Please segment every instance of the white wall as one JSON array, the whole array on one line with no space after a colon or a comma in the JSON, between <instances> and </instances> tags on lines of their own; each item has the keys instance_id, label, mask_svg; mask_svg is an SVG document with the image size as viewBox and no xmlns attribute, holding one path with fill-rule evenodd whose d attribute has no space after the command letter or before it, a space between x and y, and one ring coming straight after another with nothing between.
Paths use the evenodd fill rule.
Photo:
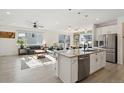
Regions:
<instances>
[{"instance_id":1,"label":"white wall","mask_svg":"<svg viewBox=\"0 0 124 93\"><path fill-rule=\"evenodd\" d=\"M45 31L43 34L43 38L44 38L48 46L52 46L54 42L55 43L59 43L59 35L62 34L68 34L66 32L62 31Z\"/></svg>"},{"instance_id":2,"label":"white wall","mask_svg":"<svg viewBox=\"0 0 124 93\"><path fill-rule=\"evenodd\" d=\"M16 40L17 36L16 35L15 39L1 38L0 39L0 56L11 55L17 55L18 51L17 52ZM12 32L16 32L16 34L18 33L14 30L16 29L8 28L0 28L0 31Z\"/></svg>"},{"instance_id":3,"label":"white wall","mask_svg":"<svg viewBox=\"0 0 124 93\"><path fill-rule=\"evenodd\" d=\"M123 34L122 27L122 23L124 23L124 17L119 17L118 20L118 42L119 40L118 44L119 52L118 50L119 54L118 57L120 58L118 59L121 65L122 63L123 65L123 56L124 58L123 49L123 37L122 39Z\"/></svg>"},{"instance_id":4,"label":"white wall","mask_svg":"<svg viewBox=\"0 0 124 93\"><path fill-rule=\"evenodd\" d=\"M54 43L58 43L58 35L60 35L56 32L52 32L48 31L50 32L47 31L43 33L43 38L46 42L48 46L54 45L52 44Z\"/></svg>"}]
</instances>

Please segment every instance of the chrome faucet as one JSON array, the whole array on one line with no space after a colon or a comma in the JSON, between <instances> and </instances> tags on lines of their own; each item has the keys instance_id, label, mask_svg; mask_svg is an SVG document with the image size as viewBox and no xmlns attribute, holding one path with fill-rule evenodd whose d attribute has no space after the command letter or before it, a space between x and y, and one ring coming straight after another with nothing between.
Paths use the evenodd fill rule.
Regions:
<instances>
[{"instance_id":1,"label":"chrome faucet","mask_svg":"<svg viewBox=\"0 0 124 93\"><path fill-rule=\"evenodd\" d=\"M84 52L87 47L88 50L89 44L87 40L85 43L84 41Z\"/></svg>"}]
</instances>

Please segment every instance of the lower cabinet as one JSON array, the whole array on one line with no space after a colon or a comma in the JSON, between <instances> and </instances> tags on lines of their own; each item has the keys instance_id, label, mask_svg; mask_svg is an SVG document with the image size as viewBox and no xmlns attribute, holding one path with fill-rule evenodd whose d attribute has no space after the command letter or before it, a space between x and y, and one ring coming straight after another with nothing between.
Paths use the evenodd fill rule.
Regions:
<instances>
[{"instance_id":1,"label":"lower cabinet","mask_svg":"<svg viewBox=\"0 0 124 93\"><path fill-rule=\"evenodd\" d=\"M102 68L106 65L106 51L101 52L95 53L90 55L90 74L91 74Z\"/></svg>"},{"instance_id":2,"label":"lower cabinet","mask_svg":"<svg viewBox=\"0 0 124 93\"><path fill-rule=\"evenodd\" d=\"M98 68L97 64L98 66L97 61L97 53L95 54L91 54L90 57L90 74L95 73L93 72L97 71L97 66Z\"/></svg>"},{"instance_id":3,"label":"lower cabinet","mask_svg":"<svg viewBox=\"0 0 124 93\"><path fill-rule=\"evenodd\" d=\"M78 61L77 57L71 58L66 57L61 55L59 55L59 59L57 60L59 60L58 65L58 75L61 80L66 83L73 83L77 81L78 79Z\"/></svg>"},{"instance_id":4,"label":"lower cabinet","mask_svg":"<svg viewBox=\"0 0 124 93\"><path fill-rule=\"evenodd\" d=\"M74 58L72 58L71 63L71 82L73 82L73 83L77 81L78 79L78 58L76 57Z\"/></svg>"},{"instance_id":5,"label":"lower cabinet","mask_svg":"<svg viewBox=\"0 0 124 93\"><path fill-rule=\"evenodd\" d=\"M68 83L73 83L77 81L78 81L78 57L74 57L70 58L62 55L61 54L59 55L58 53L58 57L56 67L56 71L57 75L63 82ZM90 74L91 74L102 68L106 65L106 53L107 52L103 51L101 52L90 54Z\"/></svg>"},{"instance_id":6,"label":"lower cabinet","mask_svg":"<svg viewBox=\"0 0 124 93\"><path fill-rule=\"evenodd\" d=\"M106 63L106 51L105 51L98 53L98 55L99 59L98 57L99 61L98 69L100 69L104 67L105 67Z\"/></svg>"}]
</instances>

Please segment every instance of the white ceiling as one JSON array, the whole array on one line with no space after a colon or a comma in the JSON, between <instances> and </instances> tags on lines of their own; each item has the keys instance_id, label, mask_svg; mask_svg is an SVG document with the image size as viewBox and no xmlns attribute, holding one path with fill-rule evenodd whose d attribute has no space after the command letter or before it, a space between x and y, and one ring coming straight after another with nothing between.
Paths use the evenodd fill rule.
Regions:
<instances>
[{"instance_id":1,"label":"white ceiling","mask_svg":"<svg viewBox=\"0 0 124 93\"><path fill-rule=\"evenodd\" d=\"M0 9L0 24L5 25L10 25L14 26L25 27L29 28L32 27L32 24L30 24L30 20L31 22L35 21L39 21L39 24L44 26L44 29L56 30L64 30L68 28L68 26L71 26L71 29L74 29L83 28L87 26L89 26L95 23L106 22L104 21L112 20L116 19L121 16L124 16L124 10L122 9L117 10L115 9L96 9L89 9L91 10L83 9L73 9L70 11L67 9L9 9L11 10L4 9ZM85 18L85 15L88 15L88 18ZM77 13L80 12L80 14Z\"/></svg>"}]
</instances>

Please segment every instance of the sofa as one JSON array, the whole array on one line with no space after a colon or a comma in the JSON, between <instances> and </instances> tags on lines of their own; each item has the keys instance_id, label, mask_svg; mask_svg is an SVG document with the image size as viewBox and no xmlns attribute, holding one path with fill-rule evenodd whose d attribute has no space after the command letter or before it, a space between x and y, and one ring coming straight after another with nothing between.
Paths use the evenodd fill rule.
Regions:
<instances>
[{"instance_id":1,"label":"sofa","mask_svg":"<svg viewBox=\"0 0 124 93\"><path fill-rule=\"evenodd\" d=\"M28 46L27 49L27 54L34 54L34 51L40 49L41 49L43 48L39 45L31 45L33 46Z\"/></svg>"}]
</instances>

